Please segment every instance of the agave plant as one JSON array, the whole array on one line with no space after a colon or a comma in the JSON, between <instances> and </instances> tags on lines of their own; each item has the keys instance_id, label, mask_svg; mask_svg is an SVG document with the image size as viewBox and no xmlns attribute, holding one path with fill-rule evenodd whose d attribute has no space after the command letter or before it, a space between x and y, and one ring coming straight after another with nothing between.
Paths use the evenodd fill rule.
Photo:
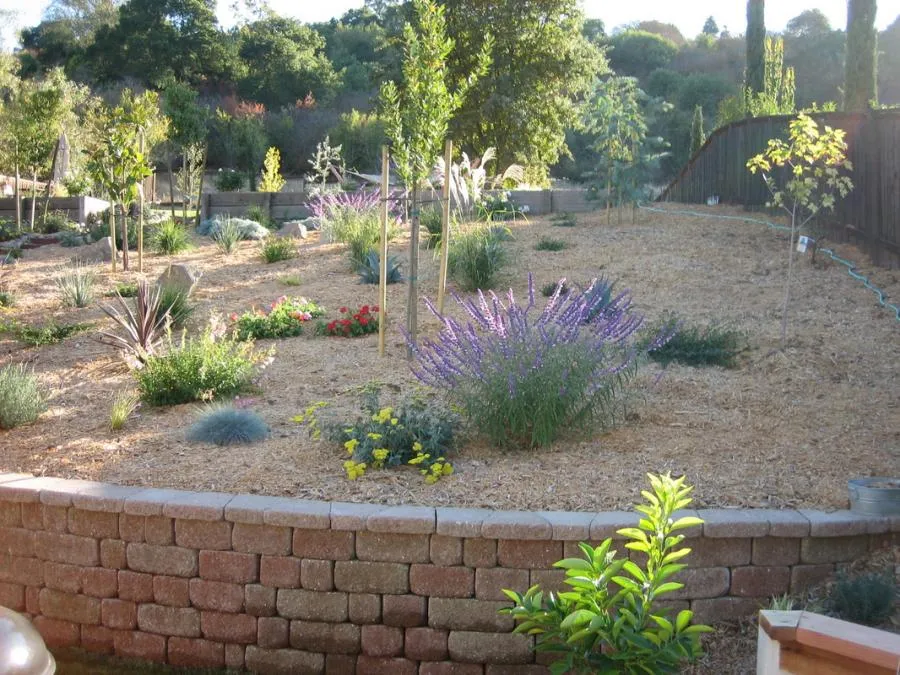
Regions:
<instances>
[{"instance_id":1,"label":"agave plant","mask_svg":"<svg viewBox=\"0 0 900 675\"><path fill-rule=\"evenodd\" d=\"M116 296L121 310L115 307L101 305L101 309L125 331L125 336L107 331L101 331L101 341L121 348L126 355L134 359L138 367L144 364L149 356L153 355L170 321L170 308L161 310L160 287L151 288L146 280L141 280L138 285L134 311L117 291Z\"/></svg>"},{"instance_id":2,"label":"agave plant","mask_svg":"<svg viewBox=\"0 0 900 675\"><path fill-rule=\"evenodd\" d=\"M359 268L360 278L360 283L372 284L376 284L380 283L380 257L377 251L370 250ZM401 270L401 262L397 260L396 256L389 256L387 262L387 270L386 283L391 284L401 282L403 278Z\"/></svg>"}]
</instances>

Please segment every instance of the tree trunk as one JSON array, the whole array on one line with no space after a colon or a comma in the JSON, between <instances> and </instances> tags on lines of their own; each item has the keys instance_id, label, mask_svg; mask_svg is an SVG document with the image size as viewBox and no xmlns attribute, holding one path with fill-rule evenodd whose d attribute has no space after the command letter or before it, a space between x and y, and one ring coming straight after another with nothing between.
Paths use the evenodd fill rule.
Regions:
<instances>
[{"instance_id":1,"label":"tree trunk","mask_svg":"<svg viewBox=\"0 0 900 675\"><path fill-rule=\"evenodd\" d=\"M115 274L117 261L116 258L117 251L116 240L116 218L117 204L114 200L111 205L110 214L110 225L109 229L111 240L111 269L113 274Z\"/></svg>"},{"instance_id":2,"label":"tree trunk","mask_svg":"<svg viewBox=\"0 0 900 675\"><path fill-rule=\"evenodd\" d=\"M122 248L123 262L123 270L126 271L129 269L129 251L128 228L128 219L126 206L124 201L121 208L122 216L122 228L123 244Z\"/></svg>"},{"instance_id":3,"label":"tree trunk","mask_svg":"<svg viewBox=\"0 0 900 675\"><path fill-rule=\"evenodd\" d=\"M611 225L611 192L610 194L611 186L611 180L608 174L606 185L606 204L607 226Z\"/></svg>"},{"instance_id":4,"label":"tree trunk","mask_svg":"<svg viewBox=\"0 0 900 675\"><path fill-rule=\"evenodd\" d=\"M137 235L138 265L138 272L143 274L143 238L144 222L143 218L144 204L144 188L145 178L139 186L138 196L139 200L138 228ZM139 151L143 157L144 149L144 136L143 131L140 134L139 147Z\"/></svg>"},{"instance_id":5,"label":"tree trunk","mask_svg":"<svg viewBox=\"0 0 900 675\"><path fill-rule=\"evenodd\" d=\"M15 181L14 186L15 208L15 215L17 232L21 233L22 229L22 207L21 200L20 177L20 170L18 162L15 163Z\"/></svg>"},{"instance_id":6,"label":"tree trunk","mask_svg":"<svg viewBox=\"0 0 900 675\"><path fill-rule=\"evenodd\" d=\"M171 217L174 222L176 216L174 202L174 192L173 169L171 157L169 157L168 166L168 177L170 192L170 205Z\"/></svg>"},{"instance_id":7,"label":"tree trunk","mask_svg":"<svg viewBox=\"0 0 900 675\"><path fill-rule=\"evenodd\" d=\"M36 208L37 186L36 188L37 176L36 169L32 175L31 209L30 222L30 228L33 233L35 229Z\"/></svg>"},{"instance_id":8,"label":"tree trunk","mask_svg":"<svg viewBox=\"0 0 900 675\"><path fill-rule=\"evenodd\" d=\"M417 341L417 302L419 234L420 221L419 223L418 184L414 181L411 193L411 232L408 289L407 324L407 332L410 340L414 345ZM411 347L408 347L407 354L408 358L412 359L413 353Z\"/></svg>"},{"instance_id":9,"label":"tree trunk","mask_svg":"<svg viewBox=\"0 0 900 675\"><path fill-rule=\"evenodd\" d=\"M877 62L877 32L875 27L876 9L876 0L848 0L848 15L845 62L844 111L865 111L869 106L869 102L877 100L876 66Z\"/></svg>"},{"instance_id":10,"label":"tree trunk","mask_svg":"<svg viewBox=\"0 0 900 675\"><path fill-rule=\"evenodd\" d=\"M202 192L204 187L206 166L208 147L204 145L201 166L200 180L197 192L197 207L195 221L195 227L199 227L201 220L201 210Z\"/></svg>"},{"instance_id":11,"label":"tree trunk","mask_svg":"<svg viewBox=\"0 0 900 675\"><path fill-rule=\"evenodd\" d=\"M781 324L781 347L784 351L786 344L786 336L788 309L792 279L794 251L794 242L796 215L796 205L792 212L791 228L789 242L789 262L787 282L786 281Z\"/></svg>"}]
</instances>

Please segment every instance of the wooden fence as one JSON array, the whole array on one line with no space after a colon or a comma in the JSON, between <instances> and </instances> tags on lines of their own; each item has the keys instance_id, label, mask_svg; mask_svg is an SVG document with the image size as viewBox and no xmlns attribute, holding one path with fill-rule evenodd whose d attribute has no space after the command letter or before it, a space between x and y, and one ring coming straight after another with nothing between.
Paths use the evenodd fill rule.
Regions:
<instances>
[{"instance_id":1,"label":"wooden fence","mask_svg":"<svg viewBox=\"0 0 900 675\"><path fill-rule=\"evenodd\" d=\"M109 202L91 197L80 196L78 197L52 197L49 202L48 212L63 212L70 221L84 223L90 215L105 212L109 207ZM15 198L0 198L0 220L15 220ZM31 198L22 198L22 218L27 221L30 217L31 211ZM39 216L43 214L45 198L38 196L36 206L36 214Z\"/></svg>"},{"instance_id":2,"label":"wooden fence","mask_svg":"<svg viewBox=\"0 0 900 675\"><path fill-rule=\"evenodd\" d=\"M297 218L304 218L311 215L306 205L309 198L306 192L283 192L275 193L253 192L225 192L221 193L203 193L201 203L201 218L205 219L217 216L243 217L249 207L258 206L274 220L287 220ZM542 215L564 212L587 212L599 207L601 202L587 200L587 190L577 188L573 189L529 190L510 190L511 199L518 205L523 207L528 206L528 215Z\"/></svg>"},{"instance_id":3,"label":"wooden fence","mask_svg":"<svg viewBox=\"0 0 900 675\"><path fill-rule=\"evenodd\" d=\"M848 196L838 202L833 213L825 215L816 224L822 228L829 239L840 241L853 240L869 253L876 264L894 266L900 263L900 110L880 110L861 114L825 113L813 115L821 123L845 130L849 158L853 165L852 178L855 187ZM716 130L663 193L659 200L687 203L706 203L708 197L718 196L720 203L740 204L750 208L763 208L770 196L760 175L752 175L746 168L747 160L765 149L768 140L777 137L786 138L788 124L793 116L773 116L739 121Z\"/></svg>"}]
</instances>

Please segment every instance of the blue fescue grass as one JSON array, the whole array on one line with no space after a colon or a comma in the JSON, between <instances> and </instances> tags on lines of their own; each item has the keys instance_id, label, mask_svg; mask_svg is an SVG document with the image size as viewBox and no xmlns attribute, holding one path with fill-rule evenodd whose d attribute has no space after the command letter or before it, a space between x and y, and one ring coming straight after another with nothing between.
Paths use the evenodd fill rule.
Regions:
<instances>
[{"instance_id":1,"label":"blue fescue grass","mask_svg":"<svg viewBox=\"0 0 900 675\"><path fill-rule=\"evenodd\" d=\"M197 419L187 432L187 437L189 441L210 443L221 446L248 444L263 440L269 436L269 428L261 416L252 410L236 408L229 405L218 405L208 407L200 412Z\"/></svg>"}]
</instances>

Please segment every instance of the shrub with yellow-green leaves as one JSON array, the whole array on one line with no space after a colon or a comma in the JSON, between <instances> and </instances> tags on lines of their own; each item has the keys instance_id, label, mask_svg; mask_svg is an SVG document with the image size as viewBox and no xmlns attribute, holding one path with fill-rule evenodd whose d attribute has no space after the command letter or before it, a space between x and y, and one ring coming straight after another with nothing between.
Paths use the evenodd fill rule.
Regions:
<instances>
[{"instance_id":1,"label":"shrub with yellow-green leaves","mask_svg":"<svg viewBox=\"0 0 900 675\"><path fill-rule=\"evenodd\" d=\"M343 466L349 479L355 480L365 475L367 470L406 466L419 471L426 483L432 484L453 473L453 466L447 458L453 447L454 431L458 423L457 417L434 400L417 397L404 398L397 406L381 406L377 391L370 391L364 396L361 415L353 422L325 419L320 423L316 413L323 405L315 403L293 420L299 423L307 424L314 438L323 433L326 439L341 444L347 456Z\"/></svg>"}]
</instances>

